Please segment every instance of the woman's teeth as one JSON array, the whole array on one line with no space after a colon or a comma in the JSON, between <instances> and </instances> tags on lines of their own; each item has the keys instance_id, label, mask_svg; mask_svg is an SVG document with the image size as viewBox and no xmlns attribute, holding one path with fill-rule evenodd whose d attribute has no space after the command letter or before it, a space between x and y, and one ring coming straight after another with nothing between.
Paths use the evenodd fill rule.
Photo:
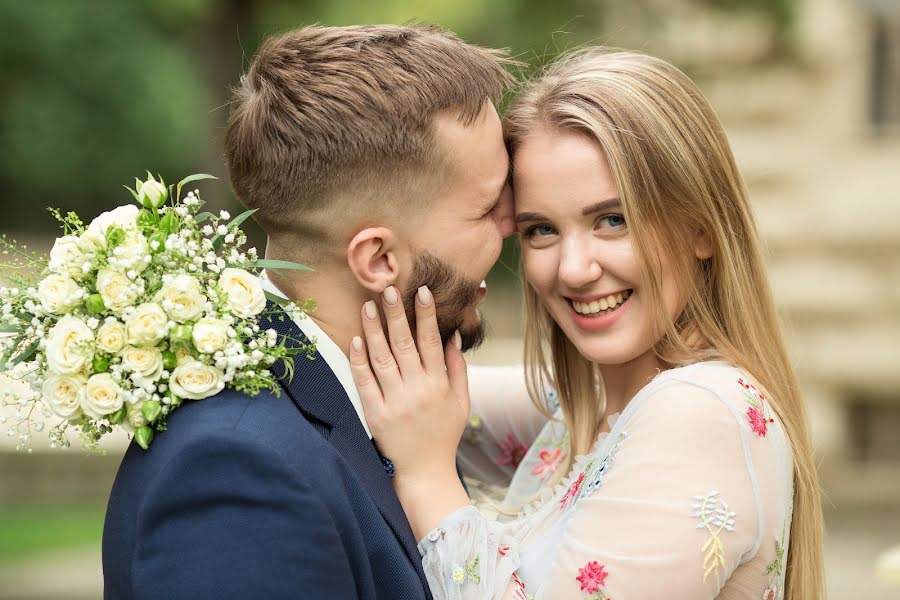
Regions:
<instances>
[{"instance_id":1,"label":"woman's teeth","mask_svg":"<svg viewBox=\"0 0 900 600\"><path fill-rule=\"evenodd\" d=\"M572 300L572 304L576 312L583 315L596 315L613 310L623 303L632 294L629 289L624 292L620 293L587 303L580 302Z\"/></svg>"}]
</instances>

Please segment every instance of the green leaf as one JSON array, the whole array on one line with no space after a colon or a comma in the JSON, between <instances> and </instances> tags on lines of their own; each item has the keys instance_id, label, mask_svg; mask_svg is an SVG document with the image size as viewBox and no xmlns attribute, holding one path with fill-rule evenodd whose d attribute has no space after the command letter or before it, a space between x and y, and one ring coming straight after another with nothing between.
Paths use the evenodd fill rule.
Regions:
<instances>
[{"instance_id":1,"label":"green leaf","mask_svg":"<svg viewBox=\"0 0 900 600\"><path fill-rule=\"evenodd\" d=\"M220 250L224 242L224 237L221 235L216 235L212 240L212 248L216 251Z\"/></svg>"},{"instance_id":2,"label":"green leaf","mask_svg":"<svg viewBox=\"0 0 900 600\"><path fill-rule=\"evenodd\" d=\"M288 261L272 259L260 259L247 263L246 267L263 269L261 268L271 269L277 272L280 269L296 270L315 271L312 267Z\"/></svg>"},{"instance_id":3,"label":"green leaf","mask_svg":"<svg viewBox=\"0 0 900 600\"><path fill-rule=\"evenodd\" d=\"M37 353L39 342L40 341L36 340L28 345L12 362L13 366L14 365L30 360Z\"/></svg>"},{"instance_id":4,"label":"green leaf","mask_svg":"<svg viewBox=\"0 0 900 600\"><path fill-rule=\"evenodd\" d=\"M136 191L131 188L127 186L122 186L130 192L136 201L140 202L140 199Z\"/></svg>"},{"instance_id":5,"label":"green leaf","mask_svg":"<svg viewBox=\"0 0 900 600\"><path fill-rule=\"evenodd\" d=\"M199 213L193 217L194 222L199 224L215 216L209 212L203 212Z\"/></svg>"},{"instance_id":6,"label":"green leaf","mask_svg":"<svg viewBox=\"0 0 900 600\"><path fill-rule=\"evenodd\" d=\"M281 296L272 293L264 290L265 297L270 301L282 307L290 301Z\"/></svg>"},{"instance_id":7,"label":"green leaf","mask_svg":"<svg viewBox=\"0 0 900 600\"><path fill-rule=\"evenodd\" d=\"M177 184L176 193L176 200L181 198L181 190L183 186L189 183L196 181L208 179L219 179L213 175L205 174L194 174L184 178Z\"/></svg>"},{"instance_id":8,"label":"green leaf","mask_svg":"<svg viewBox=\"0 0 900 600\"><path fill-rule=\"evenodd\" d=\"M228 226L228 231L234 231L238 227L248 218L254 214L258 209L253 209L244 212L234 218Z\"/></svg>"},{"instance_id":9,"label":"green leaf","mask_svg":"<svg viewBox=\"0 0 900 600\"><path fill-rule=\"evenodd\" d=\"M0 333L18 333L23 329L12 325L0 325Z\"/></svg>"}]
</instances>

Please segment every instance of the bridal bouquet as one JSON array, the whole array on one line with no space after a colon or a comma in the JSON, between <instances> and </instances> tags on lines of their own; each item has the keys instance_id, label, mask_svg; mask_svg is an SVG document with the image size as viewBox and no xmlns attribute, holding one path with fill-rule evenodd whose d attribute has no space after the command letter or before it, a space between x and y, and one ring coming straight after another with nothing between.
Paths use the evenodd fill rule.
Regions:
<instances>
[{"instance_id":1,"label":"bridal bouquet","mask_svg":"<svg viewBox=\"0 0 900 600\"><path fill-rule=\"evenodd\" d=\"M239 227L254 211L246 211L232 220L227 212L200 212L203 204L196 189L181 199L182 186L214 176L193 174L172 187L150 175L129 190L138 204L127 204L101 214L86 226L76 214L49 209L62 226L64 235L56 240L47 260L0 236L0 251L12 260L0 265L0 275L11 285L0 288L0 371L19 381L27 393L2 399L17 408L7 435L19 437L19 448L28 448L33 431L44 430L43 418L60 417L60 422L49 430L51 447L69 447L68 429L77 427L86 446L94 448L101 437L119 427L131 433L137 443L147 450L156 431L164 431L167 416L184 401L210 397L229 387L254 396L264 389L280 394L280 386L268 368L277 360L285 361L287 374L293 373L293 357L298 353L313 354L313 344L299 340L288 347L272 328L260 327L268 321L303 318L313 304L287 302L265 293L256 271L308 268L293 262L259 259L255 247L243 252L247 239ZM267 297L278 305L267 309Z\"/></svg>"}]
</instances>

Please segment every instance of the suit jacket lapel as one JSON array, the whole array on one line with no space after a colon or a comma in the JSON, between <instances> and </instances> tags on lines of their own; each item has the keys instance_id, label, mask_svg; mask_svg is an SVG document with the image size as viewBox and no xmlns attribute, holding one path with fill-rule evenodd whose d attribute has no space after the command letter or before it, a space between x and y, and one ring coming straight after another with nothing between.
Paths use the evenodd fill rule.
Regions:
<instances>
[{"instance_id":1,"label":"suit jacket lapel","mask_svg":"<svg viewBox=\"0 0 900 600\"><path fill-rule=\"evenodd\" d=\"M302 355L295 356L294 377L290 381L282 380L282 384L295 404L301 411L327 425L331 429L327 439L350 465L406 552L426 590L428 586L421 564L421 559L410 526L379 456L361 423L355 410L342 386L325 360L316 352L312 360ZM281 338L286 338L286 346L298 346L298 340L306 341L306 336L288 316L283 320L263 318L259 321L263 329L275 328ZM272 365L272 372L278 377L284 377L285 367L281 360Z\"/></svg>"}]
</instances>

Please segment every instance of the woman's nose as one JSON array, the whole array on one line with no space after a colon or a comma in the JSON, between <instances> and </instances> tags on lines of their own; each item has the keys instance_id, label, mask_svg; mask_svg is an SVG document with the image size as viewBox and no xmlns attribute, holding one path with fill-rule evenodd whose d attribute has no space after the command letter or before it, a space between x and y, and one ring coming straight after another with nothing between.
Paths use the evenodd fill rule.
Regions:
<instances>
[{"instance_id":1,"label":"woman's nose","mask_svg":"<svg viewBox=\"0 0 900 600\"><path fill-rule=\"evenodd\" d=\"M562 283L573 290L581 289L600 278L603 269L590 251L590 244L585 241L576 238L563 241L559 263L558 276Z\"/></svg>"}]
</instances>

